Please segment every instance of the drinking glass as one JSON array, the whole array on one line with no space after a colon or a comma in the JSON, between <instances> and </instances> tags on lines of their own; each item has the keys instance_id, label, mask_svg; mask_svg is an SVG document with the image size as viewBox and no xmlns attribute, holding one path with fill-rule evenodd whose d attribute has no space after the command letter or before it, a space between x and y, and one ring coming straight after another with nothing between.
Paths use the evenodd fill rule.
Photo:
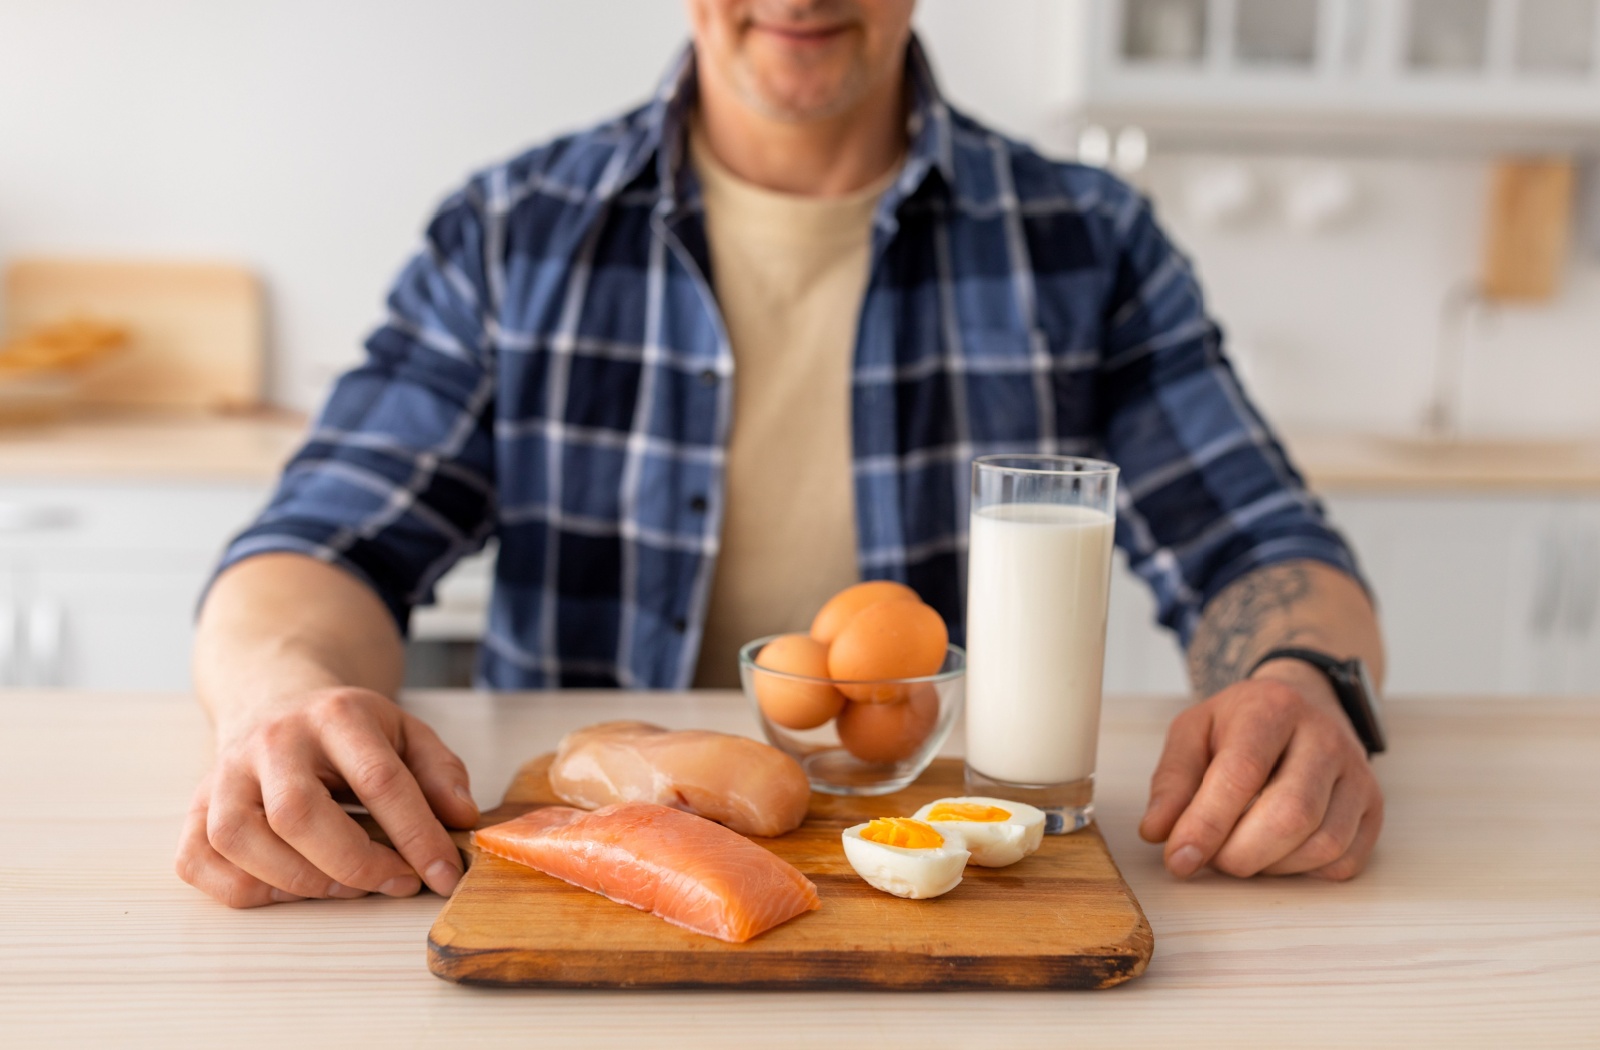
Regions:
<instances>
[{"instance_id":1,"label":"drinking glass","mask_svg":"<svg viewBox=\"0 0 1600 1050\"><path fill-rule=\"evenodd\" d=\"M1104 461L1053 455L980 456L973 464L968 577L967 640L966 785L968 793L1027 802L1047 812L1046 831L1059 834L1078 830L1093 820L1093 786L1099 725L1118 467Z\"/></svg>"}]
</instances>

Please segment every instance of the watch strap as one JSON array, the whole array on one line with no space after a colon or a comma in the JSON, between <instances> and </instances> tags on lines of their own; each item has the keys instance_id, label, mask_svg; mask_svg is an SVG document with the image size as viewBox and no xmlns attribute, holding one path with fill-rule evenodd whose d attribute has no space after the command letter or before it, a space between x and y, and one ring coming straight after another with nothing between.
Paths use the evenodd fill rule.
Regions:
<instances>
[{"instance_id":1,"label":"watch strap","mask_svg":"<svg viewBox=\"0 0 1600 1050\"><path fill-rule=\"evenodd\" d=\"M1376 706L1378 697L1373 696L1360 659L1341 660L1319 650L1296 647L1283 647L1270 650L1257 660L1245 677L1251 676L1266 663L1281 659L1293 659L1312 665L1327 677L1339 703L1370 756L1386 750L1386 738Z\"/></svg>"}]
</instances>

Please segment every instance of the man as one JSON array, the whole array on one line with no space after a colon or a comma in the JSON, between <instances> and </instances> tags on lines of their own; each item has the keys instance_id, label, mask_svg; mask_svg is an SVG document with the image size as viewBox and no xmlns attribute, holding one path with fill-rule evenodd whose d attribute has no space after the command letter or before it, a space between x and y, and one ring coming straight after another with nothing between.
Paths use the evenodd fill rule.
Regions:
<instances>
[{"instance_id":1,"label":"man","mask_svg":"<svg viewBox=\"0 0 1600 1050\"><path fill-rule=\"evenodd\" d=\"M1118 538L1187 646L1198 703L1173 722L1141 829L1181 878L1206 865L1237 876L1304 872L1339 879L1361 870L1381 827L1382 797L1328 676L1303 659L1258 660L1286 643L1383 665L1377 625L1350 558L1236 384L1190 274L1134 192L1097 170L1049 162L948 109L909 30L913 0L689 0L694 47L648 107L490 169L444 203L396 286L365 363L341 379L268 512L233 545L201 612L196 687L218 730L217 765L197 791L176 864L184 879L234 907L313 897L450 892L461 870L444 828L476 820L463 765L423 723L397 708L405 617L456 558L499 536L496 590L479 674L491 687L729 685L738 641L803 625L825 596L864 575L912 584L961 637L965 494L972 455L1000 451L1098 452L1123 466ZM367 805L397 848L375 846L333 799L346 790Z\"/></svg>"}]
</instances>

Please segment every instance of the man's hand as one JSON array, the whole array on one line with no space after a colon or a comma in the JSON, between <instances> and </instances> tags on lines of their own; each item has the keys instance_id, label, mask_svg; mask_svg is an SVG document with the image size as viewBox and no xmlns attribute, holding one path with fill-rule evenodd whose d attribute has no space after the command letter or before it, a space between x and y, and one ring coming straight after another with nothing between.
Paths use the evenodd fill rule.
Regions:
<instances>
[{"instance_id":1,"label":"man's hand","mask_svg":"<svg viewBox=\"0 0 1600 1050\"><path fill-rule=\"evenodd\" d=\"M358 688L325 689L253 716L244 725L220 727L216 765L197 790L181 838L175 869L181 878L229 906L242 908L307 898L414 895L424 880L435 892L448 896L462 873L459 854L440 821L463 828L475 825L479 813L469 794L466 768L431 729L380 693ZM396 849L375 844L334 798L336 792L359 799L389 836Z\"/></svg>"},{"instance_id":2,"label":"man's hand","mask_svg":"<svg viewBox=\"0 0 1600 1050\"><path fill-rule=\"evenodd\" d=\"M1206 865L1233 876L1305 874L1341 881L1361 872L1378 837L1383 818L1383 798L1364 749L1320 672L1294 661L1277 661L1262 668L1261 677L1233 684L1180 714L1173 722L1152 780L1150 804L1140 826L1141 837L1150 842L1166 842L1165 864L1175 876L1187 877Z\"/></svg>"}]
</instances>

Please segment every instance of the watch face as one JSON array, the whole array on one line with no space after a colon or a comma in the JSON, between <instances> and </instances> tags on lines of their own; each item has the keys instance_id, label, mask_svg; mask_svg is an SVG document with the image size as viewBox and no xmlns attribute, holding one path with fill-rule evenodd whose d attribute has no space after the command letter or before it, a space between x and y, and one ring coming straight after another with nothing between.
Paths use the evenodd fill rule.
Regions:
<instances>
[{"instance_id":1,"label":"watch face","mask_svg":"<svg viewBox=\"0 0 1600 1050\"><path fill-rule=\"evenodd\" d=\"M1341 667L1351 679L1354 687L1352 701L1362 709L1359 715L1364 716L1365 726L1359 724L1357 712L1350 712L1353 721L1358 721L1357 730L1363 738L1370 753L1379 753L1386 750L1386 738L1381 715L1381 699L1373 685L1364 663L1358 658L1347 662Z\"/></svg>"},{"instance_id":2,"label":"watch face","mask_svg":"<svg viewBox=\"0 0 1600 1050\"><path fill-rule=\"evenodd\" d=\"M1350 670L1355 683L1359 686L1376 713L1381 704L1381 699L1370 678L1364 660L1354 659L1345 664Z\"/></svg>"}]
</instances>

